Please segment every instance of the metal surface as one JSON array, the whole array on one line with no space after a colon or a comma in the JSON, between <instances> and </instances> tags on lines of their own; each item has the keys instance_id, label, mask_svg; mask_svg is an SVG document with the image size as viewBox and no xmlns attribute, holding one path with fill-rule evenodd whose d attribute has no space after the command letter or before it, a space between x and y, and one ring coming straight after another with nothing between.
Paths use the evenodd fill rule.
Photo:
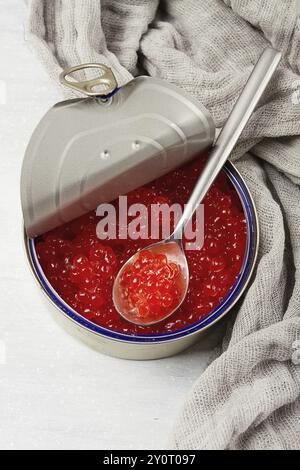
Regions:
<instances>
[{"instance_id":1,"label":"metal surface","mask_svg":"<svg viewBox=\"0 0 300 470\"><path fill-rule=\"evenodd\" d=\"M249 283L254 270L258 252L259 240L259 230L258 219L254 203L250 193L243 179L232 163L227 162L224 168L240 197L246 216L248 237L246 254L242 269L235 286L225 300L212 313L196 324L178 331L172 334L134 336L116 332L97 326L84 318L64 303L59 296L49 284L37 260L34 247L34 241L29 239L24 230L24 241L26 257L34 277L46 301L46 305L68 332L82 340L91 347L105 354L125 359L146 360L168 357L178 353L195 343L206 334L207 330L225 316L240 299Z\"/></svg>"},{"instance_id":2,"label":"metal surface","mask_svg":"<svg viewBox=\"0 0 300 470\"><path fill-rule=\"evenodd\" d=\"M69 68L63 71L60 75L59 79L61 84L74 90L84 94L91 97L106 96L111 94L116 90L118 86L114 74L110 68L103 64L92 63L88 63ZM83 71L87 69L96 69L101 73L99 76L89 80L79 81L66 79L71 75L77 72Z\"/></svg>"},{"instance_id":3,"label":"metal surface","mask_svg":"<svg viewBox=\"0 0 300 470\"><path fill-rule=\"evenodd\" d=\"M161 80L148 77L139 77L126 85L105 103L93 98L71 100L57 104L44 117L35 131L27 149L23 165L21 183L21 195L25 226L28 236L35 237L95 209L99 204L110 201L167 173L190 160L198 153L212 145L215 134L215 126L209 112L195 99L180 89Z\"/></svg>"}]
</instances>

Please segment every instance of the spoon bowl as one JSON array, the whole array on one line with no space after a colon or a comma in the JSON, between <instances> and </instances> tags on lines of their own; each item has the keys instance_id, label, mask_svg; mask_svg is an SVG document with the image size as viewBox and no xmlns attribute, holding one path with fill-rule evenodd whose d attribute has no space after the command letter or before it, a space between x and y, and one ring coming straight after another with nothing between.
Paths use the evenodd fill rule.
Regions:
<instances>
[{"instance_id":1,"label":"spoon bowl","mask_svg":"<svg viewBox=\"0 0 300 470\"><path fill-rule=\"evenodd\" d=\"M183 303L186 296L189 284L189 270L187 261L182 244L181 240L168 239L154 244L147 247L133 255L123 266L120 270L114 282L113 295L114 304L116 309L121 316L128 321L135 324L145 326L149 326L159 322L165 320L175 312ZM122 281L124 275L144 253L150 253L155 256L160 255L167 257L167 263L172 263L178 267L178 276L176 280L176 284L179 294L176 298L176 304L171 308L167 309L162 313L158 314L154 311L149 312L149 315L140 315L138 309L134 306L130 305L124 293L124 288Z\"/></svg>"}]
</instances>

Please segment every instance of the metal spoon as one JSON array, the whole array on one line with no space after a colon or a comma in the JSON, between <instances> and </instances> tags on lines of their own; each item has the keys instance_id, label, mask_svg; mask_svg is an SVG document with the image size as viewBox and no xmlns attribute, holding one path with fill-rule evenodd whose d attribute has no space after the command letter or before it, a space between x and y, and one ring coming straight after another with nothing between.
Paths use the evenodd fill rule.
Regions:
<instances>
[{"instance_id":1,"label":"metal spoon","mask_svg":"<svg viewBox=\"0 0 300 470\"><path fill-rule=\"evenodd\" d=\"M154 244L144 249L156 253L164 254L170 262L176 263L181 269L182 287L176 307L164 316L157 319L142 320L130 310L124 297L121 282L122 275L127 266L135 262L141 251L129 259L121 269L116 277L113 289L113 299L115 307L121 316L132 323L140 325L150 325L164 320L174 313L182 304L186 296L189 284L189 271L186 257L183 246L183 237L185 228L199 205L202 201L230 155L247 123L273 75L281 59L281 53L271 48L266 48L262 54L251 74L227 121L214 145L207 162L196 184L192 194L173 233L169 238Z\"/></svg>"}]
</instances>

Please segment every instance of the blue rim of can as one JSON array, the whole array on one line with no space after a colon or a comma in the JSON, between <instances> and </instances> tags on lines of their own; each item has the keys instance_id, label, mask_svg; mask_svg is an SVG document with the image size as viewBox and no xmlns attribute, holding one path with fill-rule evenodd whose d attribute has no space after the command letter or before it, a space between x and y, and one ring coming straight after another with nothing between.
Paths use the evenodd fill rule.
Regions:
<instances>
[{"instance_id":1,"label":"blue rim of can","mask_svg":"<svg viewBox=\"0 0 300 470\"><path fill-rule=\"evenodd\" d=\"M246 218L247 228L247 241L243 265L234 285L230 291L220 304L209 314L201 320L196 323L175 331L158 334L128 334L108 329L95 324L85 318L73 309L61 298L50 284L43 272L37 257L34 239L27 239L27 247L36 278L52 303L64 314L71 320L92 333L114 340L125 342L138 343L159 343L172 340L177 340L198 332L202 331L225 315L239 299L243 293L250 279L255 263L257 255L259 233L257 215L251 195L246 185L241 176L233 164L227 162L223 168L238 194L240 198Z\"/></svg>"}]
</instances>

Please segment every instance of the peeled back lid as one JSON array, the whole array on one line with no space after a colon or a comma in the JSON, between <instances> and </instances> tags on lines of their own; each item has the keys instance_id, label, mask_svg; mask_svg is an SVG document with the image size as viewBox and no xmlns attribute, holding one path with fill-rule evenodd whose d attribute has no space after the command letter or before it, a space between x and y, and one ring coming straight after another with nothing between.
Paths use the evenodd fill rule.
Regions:
<instances>
[{"instance_id":1,"label":"peeled back lid","mask_svg":"<svg viewBox=\"0 0 300 470\"><path fill-rule=\"evenodd\" d=\"M215 126L209 112L195 99L189 96L182 90L161 80L149 77L138 77L123 87L106 101L92 98L70 100L56 104L40 122L31 139L24 158L21 181L21 196L25 227L28 237L34 237L72 220L94 209L101 203L112 201L118 197L163 175L190 160L198 153L211 146L215 135Z\"/></svg>"}]
</instances>

